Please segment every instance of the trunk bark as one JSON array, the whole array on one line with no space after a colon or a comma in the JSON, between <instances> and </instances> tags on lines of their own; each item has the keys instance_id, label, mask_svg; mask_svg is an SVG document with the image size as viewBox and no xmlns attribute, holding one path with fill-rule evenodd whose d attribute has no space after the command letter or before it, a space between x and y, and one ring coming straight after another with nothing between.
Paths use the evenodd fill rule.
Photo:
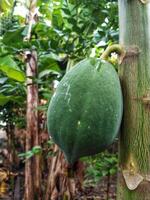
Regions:
<instances>
[{"instance_id":1,"label":"trunk bark","mask_svg":"<svg viewBox=\"0 0 150 200\"><path fill-rule=\"evenodd\" d=\"M33 52L27 53L27 71L26 73L28 78L27 79L27 123L26 144L26 151L27 151L31 150L33 146L35 146L39 145L38 123L38 113L37 109L38 103L38 87L35 81L37 74L37 55L35 51L31 51ZM40 199L40 159L39 155L37 155L33 157L35 158L29 159L26 161L25 170L25 199L28 200L33 200Z\"/></svg>"},{"instance_id":2,"label":"trunk bark","mask_svg":"<svg viewBox=\"0 0 150 200\"><path fill-rule=\"evenodd\" d=\"M34 146L40 145L39 140L38 119L38 113L37 109L38 105L38 86L36 82L37 74L37 55L36 51L27 51L26 53L25 51L26 64L27 86L27 123L26 144L26 151L29 151ZM40 200L41 198L41 183L40 185L41 178L40 161L40 157L39 155L35 155L32 159L28 159L26 162L25 169L25 200ZM27 18L28 30L27 34L24 40L30 41L31 37L32 27L36 22L37 13L36 9L36 5L37 1L35 0L31 0L30 3L29 10L29 14Z\"/></svg>"},{"instance_id":3,"label":"trunk bark","mask_svg":"<svg viewBox=\"0 0 150 200\"><path fill-rule=\"evenodd\" d=\"M120 76L123 90L124 102L124 114L123 121L121 129L120 144L120 173L118 183L118 200L146 200L150 199L150 4L145 1L141 0L119 0L119 9L120 31L120 44L125 46L128 52L124 58L120 67ZM140 52L134 51L136 49Z\"/></svg>"}]
</instances>

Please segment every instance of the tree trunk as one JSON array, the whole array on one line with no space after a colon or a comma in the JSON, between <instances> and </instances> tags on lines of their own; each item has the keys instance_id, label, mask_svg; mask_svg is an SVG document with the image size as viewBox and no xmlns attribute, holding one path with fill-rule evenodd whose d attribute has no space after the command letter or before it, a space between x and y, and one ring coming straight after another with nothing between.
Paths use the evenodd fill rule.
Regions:
<instances>
[{"instance_id":1,"label":"tree trunk","mask_svg":"<svg viewBox=\"0 0 150 200\"><path fill-rule=\"evenodd\" d=\"M120 67L120 76L123 90L124 102L124 115L121 129L120 144L120 173L118 183L118 200L150 200L150 105L150 36L150 4L145 1L141 0L119 0L119 9L120 31L120 44L124 45L127 50L126 56L124 58Z\"/></svg>"},{"instance_id":2,"label":"tree trunk","mask_svg":"<svg viewBox=\"0 0 150 200\"><path fill-rule=\"evenodd\" d=\"M26 73L28 78L27 79L27 123L26 144L26 152L32 149L33 146L35 146L39 145L38 124L38 113L37 109L38 103L38 87L35 81L37 74L37 56L35 51L31 51L33 52L27 52L27 71ZM33 157L35 158L29 159L26 161L25 170L25 199L28 200L33 200L40 199L40 159L39 155L37 155Z\"/></svg>"},{"instance_id":3,"label":"tree trunk","mask_svg":"<svg viewBox=\"0 0 150 200\"><path fill-rule=\"evenodd\" d=\"M27 123L26 144L26 152L32 149L32 147L39 145L39 139L38 118L38 109L37 111L38 103L38 86L36 82L37 74L37 52L33 50L31 51L26 51L25 54L26 64L27 86ZM41 198L41 182L40 184L41 178L40 161L40 157L39 155L35 155L32 159L28 159L26 162L25 169L25 200L40 200ZM36 8L36 6L37 0L31 0L30 3L29 9L29 13L27 17L28 31L26 36L24 40L30 41L31 37L32 27L36 22L37 13Z\"/></svg>"}]
</instances>

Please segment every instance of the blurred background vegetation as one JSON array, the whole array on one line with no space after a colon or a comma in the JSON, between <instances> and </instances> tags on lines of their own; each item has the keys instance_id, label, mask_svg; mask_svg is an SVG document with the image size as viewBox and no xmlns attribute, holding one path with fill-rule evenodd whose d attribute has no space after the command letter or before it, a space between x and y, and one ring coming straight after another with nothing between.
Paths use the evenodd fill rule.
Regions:
<instances>
[{"instance_id":1,"label":"blurred background vegetation","mask_svg":"<svg viewBox=\"0 0 150 200\"><path fill-rule=\"evenodd\" d=\"M39 106L38 108L40 115L41 132L46 132L46 119L45 115L48 103L53 93L53 89L61 79L65 73L67 66L71 62L75 63L87 57L99 57L107 46L118 42L118 8L117 1L113 0L91 0L37 0L36 23L32 25L31 41L25 39L27 35L29 27L26 21L29 11L30 1L26 0L4 0L0 2L0 128L6 131L8 139L10 137L9 148L13 149L20 156L18 161L11 163L11 170L16 169L20 164L24 166L22 160L29 158L35 154L42 153L43 159L47 159L48 156L54 156L51 150L51 143L47 138L42 141L40 146L33 149L29 152L24 153L23 140L23 135L16 135L15 130L24 130L26 127L26 69L24 52L34 50L37 52L38 62L38 75L34 81L38 84L39 92ZM102 177L115 174L117 170L118 155L116 147L111 147L109 150L93 157L83 158L87 166L85 180L86 184L96 184ZM4 168L4 157L2 154L0 158L3 160L0 165ZM1 144L0 148L3 148Z\"/></svg>"}]
</instances>

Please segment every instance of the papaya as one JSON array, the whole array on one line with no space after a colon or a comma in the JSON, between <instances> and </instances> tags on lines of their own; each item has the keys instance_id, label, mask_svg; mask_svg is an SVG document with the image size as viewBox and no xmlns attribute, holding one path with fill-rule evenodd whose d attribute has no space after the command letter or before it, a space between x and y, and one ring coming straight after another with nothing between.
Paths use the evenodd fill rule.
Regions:
<instances>
[{"instance_id":1,"label":"papaya","mask_svg":"<svg viewBox=\"0 0 150 200\"><path fill-rule=\"evenodd\" d=\"M109 63L103 60L96 58L88 58L81 61L77 64L64 75L51 99L48 109L47 116L47 121L48 131L54 141L60 148L63 151L66 158L70 164L73 164L81 157L92 155L96 154L106 149L114 140L117 135L121 123L123 108L122 92L118 75L113 66Z\"/></svg>"}]
</instances>

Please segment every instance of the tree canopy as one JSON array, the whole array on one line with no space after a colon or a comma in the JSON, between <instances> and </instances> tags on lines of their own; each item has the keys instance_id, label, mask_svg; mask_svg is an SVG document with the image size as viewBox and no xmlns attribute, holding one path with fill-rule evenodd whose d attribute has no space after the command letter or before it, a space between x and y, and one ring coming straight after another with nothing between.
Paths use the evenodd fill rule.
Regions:
<instances>
[{"instance_id":1,"label":"tree canopy","mask_svg":"<svg viewBox=\"0 0 150 200\"><path fill-rule=\"evenodd\" d=\"M71 59L78 61L89 56L99 56L105 47L108 45L118 41L118 26L117 1L103 1L95 0L91 1L65 0L53 0L37 1L37 18L32 26L32 32L30 42L25 39L28 32L29 26L26 22L29 10L30 1L21 1L3 0L0 6L1 13L0 24L0 85L1 83L0 92L0 105L2 110L11 105L10 109L17 107L19 108L21 104L25 104L26 98L26 91L25 82L26 78L25 71L26 70L25 63L25 56L24 52L30 50L36 50L38 55L38 76L36 80L38 82L39 88L40 98L48 101L51 94L51 85L54 79L60 80L64 73L68 60ZM1 121L6 121L6 117L3 116L5 112L1 112Z\"/></svg>"}]
</instances>

